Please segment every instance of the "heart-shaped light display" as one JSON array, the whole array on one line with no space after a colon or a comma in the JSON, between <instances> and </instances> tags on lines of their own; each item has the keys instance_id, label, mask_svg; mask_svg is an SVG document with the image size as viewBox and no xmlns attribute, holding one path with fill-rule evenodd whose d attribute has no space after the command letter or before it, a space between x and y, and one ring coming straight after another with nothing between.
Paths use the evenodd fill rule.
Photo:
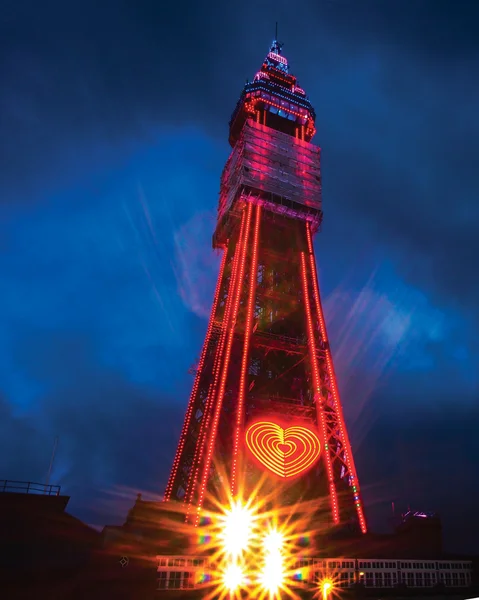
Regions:
<instances>
[{"instance_id":1,"label":"heart-shaped light display","mask_svg":"<svg viewBox=\"0 0 479 600\"><path fill-rule=\"evenodd\" d=\"M267 421L258 421L250 426L246 432L245 439L248 449L259 462L270 471L282 478L291 478L303 473L315 463L319 457L321 448L320 442L315 432L308 428L301 426L292 426L285 429L273 422Z\"/></svg>"}]
</instances>

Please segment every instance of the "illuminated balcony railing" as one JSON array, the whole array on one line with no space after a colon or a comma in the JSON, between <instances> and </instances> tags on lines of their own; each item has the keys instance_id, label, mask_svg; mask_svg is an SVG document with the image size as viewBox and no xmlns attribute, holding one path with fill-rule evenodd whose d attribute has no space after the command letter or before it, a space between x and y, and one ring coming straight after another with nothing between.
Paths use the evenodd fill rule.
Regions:
<instances>
[{"instance_id":1,"label":"illuminated balcony railing","mask_svg":"<svg viewBox=\"0 0 479 600\"><path fill-rule=\"evenodd\" d=\"M53 496L59 496L61 487L59 485L45 484L35 482L27 481L0 480L0 493L34 494Z\"/></svg>"}]
</instances>

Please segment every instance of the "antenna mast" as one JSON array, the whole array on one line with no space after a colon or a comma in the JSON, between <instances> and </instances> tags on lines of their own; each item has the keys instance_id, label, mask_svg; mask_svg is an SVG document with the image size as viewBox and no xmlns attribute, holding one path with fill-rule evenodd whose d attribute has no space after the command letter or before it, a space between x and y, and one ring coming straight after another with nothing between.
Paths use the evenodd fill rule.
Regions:
<instances>
[{"instance_id":1,"label":"antenna mast","mask_svg":"<svg viewBox=\"0 0 479 600\"><path fill-rule=\"evenodd\" d=\"M58 444L58 440L59 440L58 436L56 436L54 442L53 450L47 475L46 484L46 488L49 484L50 478L54 461L55 456Z\"/></svg>"}]
</instances>

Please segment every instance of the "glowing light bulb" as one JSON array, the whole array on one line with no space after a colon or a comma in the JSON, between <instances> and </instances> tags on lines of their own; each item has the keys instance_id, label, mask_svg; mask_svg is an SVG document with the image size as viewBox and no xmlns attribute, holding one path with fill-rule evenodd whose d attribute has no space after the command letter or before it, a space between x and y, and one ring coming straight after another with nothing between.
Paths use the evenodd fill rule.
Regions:
<instances>
[{"instance_id":1,"label":"glowing light bulb","mask_svg":"<svg viewBox=\"0 0 479 600\"><path fill-rule=\"evenodd\" d=\"M265 537L263 542L265 555L264 567L260 577L260 582L263 588L272 596L276 594L283 584L285 575L284 574L283 554L284 536L275 529L271 529Z\"/></svg>"},{"instance_id":2,"label":"glowing light bulb","mask_svg":"<svg viewBox=\"0 0 479 600\"><path fill-rule=\"evenodd\" d=\"M234 592L235 591L242 586L244 579L243 573L241 567L235 563L231 563L226 569L224 573L223 580L224 587L230 592Z\"/></svg>"},{"instance_id":3,"label":"glowing light bulb","mask_svg":"<svg viewBox=\"0 0 479 600\"><path fill-rule=\"evenodd\" d=\"M252 512L238 501L224 516L224 524L220 535L223 545L225 553L233 557L239 556L243 551L247 550L251 535L253 519Z\"/></svg>"},{"instance_id":4,"label":"glowing light bulb","mask_svg":"<svg viewBox=\"0 0 479 600\"><path fill-rule=\"evenodd\" d=\"M322 592L323 600L327 600L329 593L332 591L333 587L333 583L330 579L325 579L320 582L320 587Z\"/></svg>"},{"instance_id":5,"label":"glowing light bulb","mask_svg":"<svg viewBox=\"0 0 479 600\"><path fill-rule=\"evenodd\" d=\"M282 546L283 548L284 539L283 535L276 529L272 529L266 536L264 540L264 548L265 552L272 554L276 554L277 553L281 554Z\"/></svg>"}]
</instances>

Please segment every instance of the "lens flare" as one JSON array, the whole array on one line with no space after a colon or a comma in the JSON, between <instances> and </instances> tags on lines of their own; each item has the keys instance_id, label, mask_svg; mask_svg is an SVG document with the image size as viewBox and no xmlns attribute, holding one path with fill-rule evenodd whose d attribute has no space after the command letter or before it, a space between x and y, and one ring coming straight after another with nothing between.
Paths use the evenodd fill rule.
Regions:
<instances>
[{"instance_id":1,"label":"lens flare","mask_svg":"<svg viewBox=\"0 0 479 600\"><path fill-rule=\"evenodd\" d=\"M332 591L334 587L333 583L331 579L324 579L319 582L319 584L322 595L323 600L327 600L329 595Z\"/></svg>"},{"instance_id":2,"label":"lens flare","mask_svg":"<svg viewBox=\"0 0 479 600\"><path fill-rule=\"evenodd\" d=\"M231 508L224 516L223 521L222 530L220 536L223 545L224 551L228 556L236 557L248 549L252 531L253 516L250 510L238 501Z\"/></svg>"},{"instance_id":3,"label":"lens flare","mask_svg":"<svg viewBox=\"0 0 479 600\"><path fill-rule=\"evenodd\" d=\"M284 580L284 570L283 555L284 537L280 532L275 529L271 529L265 537L263 542L264 552L264 567L260 577L260 583L264 590L268 592L270 596L274 596L279 590L283 584Z\"/></svg>"},{"instance_id":4,"label":"lens flare","mask_svg":"<svg viewBox=\"0 0 479 600\"><path fill-rule=\"evenodd\" d=\"M284 537L282 533L275 529L271 529L265 537L264 540L264 551L269 554L277 554L281 555L283 547L284 541Z\"/></svg>"},{"instance_id":5,"label":"lens flare","mask_svg":"<svg viewBox=\"0 0 479 600\"><path fill-rule=\"evenodd\" d=\"M232 562L226 569L223 576L223 584L226 590L230 592L234 592L240 588L243 585L244 579L243 571L239 565Z\"/></svg>"}]
</instances>

